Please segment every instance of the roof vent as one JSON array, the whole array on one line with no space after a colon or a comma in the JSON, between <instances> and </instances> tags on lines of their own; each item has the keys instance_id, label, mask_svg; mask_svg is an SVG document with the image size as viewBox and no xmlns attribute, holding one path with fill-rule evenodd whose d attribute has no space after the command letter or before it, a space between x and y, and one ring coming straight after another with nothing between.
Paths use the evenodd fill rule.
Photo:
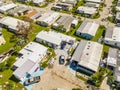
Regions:
<instances>
[{"instance_id":1,"label":"roof vent","mask_svg":"<svg viewBox=\"0 0 120 90\"><path fill-rule=\"evenodd\" d=\"M89 53L86 53L86 55L89 55Z\"/></svg>"},{"instance_id":2,"label":"roof vent","mask_svg":"<svg viewBox=\"0 0 120 90\"><path fill-rule=\"evenodd\" d=\"M90 42L87 43L90 44Z\"/></svg>"},{"instance_id":3,"label":"roof vent","mask_svg":"<svg viewBox=\"0 0 120 90\"><path fill-rule=\"evenodd\" d=\"M87 46L90 47L90 45Z\"/></svg>"},{"instance_id":4,"label":"roof vent","mask_svg":"<svg viewBox=\"0 0 120 90\"><path fill-rule=\"evenodd\" d=\"M120 67L118 67L119 72L120 71Z\"/></svg>"},{"instance_id":5,"label":"roof vent","mask_svg":"<svg viewBox=\"0 0 120 90\"><path fill-rule=\"evenodd\" d=\"M120 58L120 54L118 54L117 57Z\"/></svg>"}]
</instances>

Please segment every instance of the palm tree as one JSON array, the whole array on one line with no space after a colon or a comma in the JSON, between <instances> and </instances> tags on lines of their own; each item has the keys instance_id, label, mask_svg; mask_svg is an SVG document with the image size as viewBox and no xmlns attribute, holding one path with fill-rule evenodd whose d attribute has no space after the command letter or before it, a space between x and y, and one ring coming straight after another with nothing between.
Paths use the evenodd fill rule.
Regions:
<instances>
[{"instance_id":1,"label":"palm tree","mask_svg":"<svg viewBox=\"0 0 120 90\"><path fill-rule=\"evenodd\" d=\"M18 22L17 29L18 29L16 33L17 37L19 37L20 41L22 41L26 42L30 39L28 37L32 29L32 20L30 20L30 19L25 17L24 19L23 17L24 21L27 21L25 22ZM29 22L29 23L28 24L28 22Z\"/></svg>"},{"instance_id":2,"label":"palm tree","mask_svg":"<svg viewBox=\"0 0 120 90\"><path fill-rule=\"evenodd\" d=\"M21 47L23 47L29 40L29 35L31 32L32 28L32 24L33 24L31 20L27 18L22 18L26 20L23 20L27 22L18 22L17 27L16 25L17 30L13 36L12 36L10 40L11 42L15 42L14 49L16 53ZM29 22L29 23L28 24L28 22Z\"/></svg>"}]
</instances>

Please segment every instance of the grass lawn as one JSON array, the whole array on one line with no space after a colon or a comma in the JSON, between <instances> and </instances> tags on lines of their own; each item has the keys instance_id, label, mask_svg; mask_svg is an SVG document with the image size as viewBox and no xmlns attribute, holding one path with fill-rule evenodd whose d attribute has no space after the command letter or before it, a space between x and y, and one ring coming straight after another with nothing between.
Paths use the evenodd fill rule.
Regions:
<instances>
[{"instance_id":1,"label":"grass lawn","mask_svg":"<svg viewBox=\"0 0 120 90\"><path fill-rule=\"evenodd\" d=\"M75 13L77 9L79 6L83 6L85 4L84 1L85 0L80 0L73 8L72 10L71 10L73 14L77 14Z\"/></svg>"},{"instance_id":2,"label":"grass lawn","mask_svg":"<svg viewBox=\"0 0 120 90\"><path fill-rule=\"evenodd\" d=\"M43 68L45 68L49 65L49 61L50 59L55 57L56 55L53 49L51 48L49 48L48 51L52 53L49 55L47 55L46 59L41 63Z\"/></svg>"},{"instance_id":3,"label":"grass lawn","mask_svg":"<svg viewBox=\"0 0 120 90\"><path fill-rule=\"evenodd\" d=\"M109 48L110 48L110 46L104 45L103 50L104 52L108 52Z\"/></svg>"},{"instance_id":4,"label":"grass lawn","mask_svg":"<svg viewBox=\"0 0 120 90\"><path fill-rule=\"evenodd\" d=\"M115 20L113 16L109 17L108 16L107 20L112 23L115 23Z\"/></svg>"},{"instance_id":5,"label":"grass lawn","mask_svg":"<svg viewBox=\"0 0 120 90\"><path fill-rule=\"evenodd\" d=\"M6 42L5 44L0 46L0 54L7 51L8 50L13 46L14 46L15 43L13 41L11 44L10 39L10 37L14 34L8 31L6 30L8 29L4 29L3 28L2 33L4 37Z\"/></svg>"},{"instance_id":6,"label":"grass lawn","mask_svg":"<svg viewBox=\"0 0 120 90\"><path fill-rule=\"evenodd\" d=\"M0 85L2 85L2 90L7 90L4 86L5 85L5 82L8 82L13 84L13 89L12 90L21 90L21 88L23 88L23 86L19 82L16 82L10 79L11 78L13 71L10 69L4 71L4 72L0 72L1 75L4 77L0 78ZM11 90L11 89L10 90Z\"/></svg>"},{"instance_id":7,"label":"grass lawn","mask_svg":"<svg viewBox=\"0 0 120 90\"><path fill-rule=\"evenodd\" d=\"M20 84L20 83L13 80L14 79L12 76L13 79L11 79L12 74L13 74L13 71L10 69L8 69L2 72L0 72L0 76L1 75L4 77L0 78L0 85L2 85L2 90L7 90L4 86L6 81L7 82L8 82L13 85L14 89L11 90L22 90L21 89L21 88L25 87ZM7 51L8 50L12 47L14 46L15 42L10 42L10 38L12 37L13 33L10 32L3 28L3 31L2 32L4 37L6 41L6 43L5 44L0 46L0 54ZM33 24L32 32L29 34L29 40L32 41L35 39L36 34L42 30L49 30L49 28L42 27L36 24ZM8 89L10 90L12 89Z\"/></svg>"},{"instance_id":8,"label":"grass lawn","mask_svg":"<svg viewBox=\"0 0 120 90\"><path fill-rule=\"evenodd\" d=\"M2 54L2 53L7 51L8 50L12 47L14 46L15 42L10 42L10 38L12 37L13 33L8 31L8 30L3 28L2 33L5 39L6 43L5 44L0 46L0 54ZM30 41L32 41L36 38L35 37L39 31L40 32L42 30L50 30L48 28L40 26L36 24L33 24L33 26L32 33L30 33L29 38Z\"/></svg>"},{"instance_id":9,"label":"grass lawn","mask_svg":"<svg viewBox=\"0 0 120 90\"><path fill-rule=\"evenodd\" d=\"M103 46L102 58L105 58L109 50L110 46L106 45Z\"/></svg>"},{"instance_id":10,"label":"grass lawn","mask_svg":"<svg viewBox=\"0 0 120 90\"><path fill-rule=\"evenodd\" d=\"M80 37L79 37L75 35L76 30L77 30L82 23L84 21L79 21L78 25L74 28L69 28L71 29L67 32L65 32L65 34L71 36L75 38L79 41L82 39L85 39Z\"/></svg>"},{"instance_id":11,"label":"grass lawn","mask_svg":"<svg viewBox=\"0 0 120 90\"><path fill-rule=\"evenodd\" d=\"M43 27L39 25L33 23L32 33L30 33L29 38L30 41L32 41L36 38L35 37L40 31L44 30L48 31L46 30L49 30L49 28Z\"/></svg>"},{"instance_id":12,"label":"grass lawn","mask_svg":"<svg viewBox=\"0 0 120 90\"><path fill-rule=\"evenodd\" d=\"M104 31L107 29L103 26L100 26L96 33L95 37L91 40L94 41L98 42L96 41L98 41L100 37L104 35Z\"/></svg>"}]
</instances>

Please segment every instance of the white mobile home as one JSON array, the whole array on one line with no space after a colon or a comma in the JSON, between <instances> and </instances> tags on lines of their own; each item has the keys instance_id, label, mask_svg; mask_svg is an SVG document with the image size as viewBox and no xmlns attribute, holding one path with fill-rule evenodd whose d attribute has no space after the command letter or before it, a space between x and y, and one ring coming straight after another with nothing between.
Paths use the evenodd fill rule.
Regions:
<instances>
[{"instance_id":1,"label":"white mobile home","mask_svg":"<svg viewBox=\"0 0 120 90\"><path fill-rule=\"evenodd\" d=\"M75 6L75 4L80 0L62 0L63 3L71 4L71 5Z\"/></svg>"},{"instance_id":2,"label":"white mobile home","mask_svg":"<svg viewBox=\"0 0 120 90\"><path fill-rule=\"evenodd\" d=\"M42 6L44 3L45 5L45 0L32 0L35 5Z\"/></svg>"},{"instance_id":3,"label":"white mobile home","mask_svg":"<svg viewBox=\"0 0 120 90\"><path fill-rule=\"evenodd\" d=\"M92 74L96 72L97 72L99 65L101 57L103 47L104 46L96 42L82 40L82 42L81 40L75 51L71 59L72 63L72 65L76 65L78 69L82 70L83 71L89 73L87 74Z\"/></svg>"},{"instance_id":4,"label":"white mobile home","mask_svg":"<svg viewBox=\"0 0 120 90\"><path fill-rule=\"evenodd\" d=\"M14 66L17 67L17 68L22 66L25 61L30 60L36 63L40 62L44 57L46 55L47 49L45 46L38 44L40 43L30 42L29 44L25 46L22 50L19 51L19 54L17 58L18 59L17 62L14 63Z\"/></svg>"},{"instance_id":5,"label":"white mobile home","mask_svg":"<svg viewBox=\"0 0 120 90\"><path fill-rule=\"evenodd\" d=\"M8 11L17 7L17 5L13 3L9 4L6 4L0 7L0 12L4 14L8 12L6 11Z\"/></svg>"},{"instance_id":6,"label":"white mobile home","mask_svg":"<svg viewBox=\"0 0 120 90\"><path fill-rule=\"evenodd\" d=\"M51 47L56 48L54 49L59 48L60 48L61 45L63 41L67 43L70 43L72 40L73 44L75 42L75 38L69 36L59 33L52 31L47 32L45 31L41 31L41 33L40 31L36 37L36 41L40 43L42 43Z\"/></svg>"},{"instance_id":7,"label":"white mobile home","mask_svg":"<svg viewBox=\"0 0 120 90\"><path fill-rule=\"evenodd\" d=\"M41 17L37 19L37 24L44 26L49 26L53 24L60 16L60 13L54 12L49 12L47 13L46 13Z\"/></svg>"},{"instance_id":8,"label":"white mobile home","mask_svg":"<svg viewBox=\"0 0 120 90\"><path fill-rule=\"evenodd\" d=\"M25 75L31 74L36 71L39 67L39 63L45 56L47 52L47 48L44 46L34 42L31 42L23 48L19 53L18 58L17 56L17 61L14 63L13 68L15 70L13 74L14 74L17 79L22 80L27 76Z\"/></svg>"},{"instance_id":9,"label":"white mobile home","mask_svg":"<svg viewBox=\"0 0 120 90\"><path fill-rule=\"evenodd\" d=\"M1 19L0 20L0 24L1 26L6 28L10 30L11 31L16 33L18 30L17 26L18 26L19 23L22 23L25 27L29 27L29 22L24 21L11 17L5 17Z\"/></svg>"},{"instance_id":10,"label":"white mobile home","mask_svg":"<svg viewBox=\"0 0 120 90\"><path fill-rule=\"evenodd\" d=\"M99 27L99 24L93 21L87 21L87 20L83 22L80 26L76 32L76 35L87 39L91 39L95 36L97 31Z\"/></svg>"},{"instance_id":11,"label":"white mobile home","mask_svg":"<svg viewBox=\"0 0 120 90\"><path fill-rule=\"evenodd\" d=\"M28 75L30 75L34 72L39 68L39 64L34 62L30 60L27 60L26 62L22 64L22 66L17 69L13 72L13 75L19 80L23 81L27 76Z\"/></svg>"},{"instance_id":12,"label":"white mobile home","mask_svg":"<svg viewBox=\"0 0 120 90\"><path fill-rule=\"evenodd\" d=\"M108 27L105 34L104 43L112 46L120 48L120 27Z\"/></svg>"},{"instance_id":13,"label":"white mobile home","mask_svg":"<svg viewBox=\"0 0 120 90\"><path fill-rule=\"evenodd\" d=\"M71 16L61 16L61 17L52 25L56 27L60 26L64 26L62 27L66 30L64 31L69 31L70 28L73 21L74 19L75 21L75 18ZM78 23L78 22L77 21L77 23Z\"/></svg>"},{"instance_id":14,"label":"white mobile home","mask_svg":"<svg viewBox=\"0 0 120 90\"><path fill-rule=\"evenodd\" d=\"M120 56L120 50L119 49L111 48L110 48L108 53L107 64L108 67L112 68L113 72L114 80L116 83L116 84L120 84L120 58L119 60Z\"/></svg>"},{"instance_id":15,"label":"white mobile home","mask_svg":"<svg viewBox=\"0 0 120 90\"><path fill-rule=\"evenodd\" d=\"M81 6L77 8L77 13L78 13L82 15L87 15L89 17L93 17L97 12L97 8L84 6Z\"/></svg>"}]
</instances>

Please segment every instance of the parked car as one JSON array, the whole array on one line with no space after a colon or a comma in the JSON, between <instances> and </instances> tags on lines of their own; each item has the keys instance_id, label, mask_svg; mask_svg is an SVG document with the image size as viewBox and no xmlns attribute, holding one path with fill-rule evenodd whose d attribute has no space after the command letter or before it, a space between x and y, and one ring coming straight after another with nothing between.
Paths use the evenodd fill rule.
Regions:
<instances>
[{"instance_id":1,"label":"parked car","mask_svg":"<svg viewBox=\"0 0 120 90\"><path fill-rule=\"evenodd\" d=\"M120 23L117 23L116 26L120 27Z\"/></svg>"},{"instance_id":2,"label":"parked car","mask_svg":"<svg viewBox=\"0 0 120 90\"><path fill-rule=\"evenodd\" d=\"M40 80L40 76L37 76L26 80L24 83L26 86L31 84L38 83Z\"/></svg>"},{"instance_id":3,"label":"parked car","mask_svg":"<svg viewBox=\"0 0 120 90\"><path fill-rule=\"evenodd\" d=\"M61 49L63 50L65 48L66 44L67 43L63 41L61 45Z\"/></svg>"},{"instance_id":4,"label":"parked car","mask_svg":"<svg viewBox=\"0 0 120 90\"><path fill-rule=\"evenodd\" d=\"M2 36L2 32L0 30L0 36Z\"/></svg>"},{"instance_id":5,"label":"parked car","mask_svg":"<svg viewBox=\"0 0 120 90\"><path fill-rule=\"evenodd\" d=\"M115 81L111 84L114 84L116 86L120 86L120 82L116 81Z\"/></svg>"},{"instance_id":6,"label":"parked car","mask_svg":"<svg viewBox=\"0 0 120 90\"><path fill-rule=\"evenodd\" d=\"M59 58L59 62L60 64L64 64L65 62L65 56L63 55L62 54Z\"/></svg>"}]
</instances>

